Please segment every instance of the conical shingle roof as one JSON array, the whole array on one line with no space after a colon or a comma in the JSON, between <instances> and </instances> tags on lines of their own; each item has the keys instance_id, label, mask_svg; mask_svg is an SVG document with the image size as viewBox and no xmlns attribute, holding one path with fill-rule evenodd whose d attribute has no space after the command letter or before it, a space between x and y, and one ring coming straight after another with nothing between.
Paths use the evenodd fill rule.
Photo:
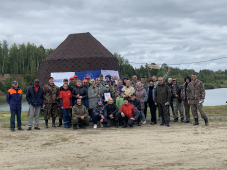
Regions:
<instances>
[{"instance_id":1,"label":"conical shingle roof","mask_svg":"<svg viewBox=\"0 0 227 170\"><path fill-rule=\"evenodd\" d=\"M117 58L112 54L97 40L89 33L81 33L79 34L71 34L51 53L48 57L44 59L40 66L39 70L38 77L41 86L48 82L49 75L54 72L78 72L94 70L112 70L119 71L119 67Z\"/></svg>"}]
</instances>

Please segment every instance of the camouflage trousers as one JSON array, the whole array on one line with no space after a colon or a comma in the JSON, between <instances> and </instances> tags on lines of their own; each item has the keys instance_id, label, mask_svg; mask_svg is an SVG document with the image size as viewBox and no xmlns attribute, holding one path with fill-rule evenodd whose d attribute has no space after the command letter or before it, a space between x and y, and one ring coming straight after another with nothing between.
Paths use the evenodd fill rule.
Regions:
<instances>
[{"instance_id":1,"label":"camouflage trousers","mask_svg":"<svg viewBox=\"0 0 227 170\"><path fill-rule=\"evenodd\" d=\"M185 114L186 120L186 121L190 121L190 104L189 106L188 101L184 101Z\"/></svg>"},{"instance_id":2,"label":"camouflage trousers","mask_svg":"<svg viewBox=\"0 0 227 170\"><path fill-rule=\"evenodd\" d=\"M89 115L88 117L83 120L79 118L79 120L77 117L73 117L72 120L73 125L74 124L83 123L83 122L89 124L91 119Z\"/></svg>"},{"instance_id":3,"label":"camouflage trousers","mask_svg":"<svg viewBox=\"0 0 227 170\"><path fill-rule=\"evenodd\" d=\"M198 102L200 101L198 100L191 100L190 102L192 114L194 118L198 118L198 114L197 110L199 110L200 114L202 118L202 119L206 119L207 117L205 111L204 113L203 104Z\"/></svg>"},{"instance_id":4,"label":"camouflage trousers","mask_svg":"<svg viewBox=\"0 0 227 170\"><path fill-rule=\"evenodd\" d=\"M180 114L181 119L184 119L184 111L183 102L179 102L178 100L173 100L173 117L174 119L178 118L178 112L179 110Z\"/></svg>"},{"instance_id":5,"label":"camouflage trousers","mask_svg":"<svg viewBox=\"0 0 227 170\"><path fill-rule=\"evenodd\" d=\"M58 104L56 103L46 103L44 109L44 120L47 120L51 118L49 117L56 118L58 116L59 108L58 109Z\"/></svg>"},{"instance_id":6,"label":"camouflage trousers","mask_svg":"<svg viewBox=\"0 0 227 170\"><path fill-rule=\"evenodd\" d=\"M158 110L159 114L162 119L162 122L165 123L169 122L168 109L169 106L167 105L164 104L166 103L158 103Z\"/></svg>"}]
</instances>

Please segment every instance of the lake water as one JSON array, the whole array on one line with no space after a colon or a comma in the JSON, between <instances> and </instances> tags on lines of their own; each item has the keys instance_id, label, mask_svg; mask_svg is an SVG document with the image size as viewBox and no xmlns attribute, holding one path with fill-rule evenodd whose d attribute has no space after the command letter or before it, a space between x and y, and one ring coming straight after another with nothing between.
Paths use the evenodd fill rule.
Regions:
<instances>
[{"instance_id":1,"label":"lake water","mask_svg":"<svg viewBox=\"0 0 227 170\"><path fill-rule=\"evenodd\" d=\"M212 106L225 105L227 100L227 88L222 88L218 89L206 90L206 95L205 99L204 106ZM7 102L1 102L0 105L0 111L9 111L9 104L8 106ZM22 104L22 111L28 111L29 106L27 102L25 101L23 101Z\"/></svg>"}]
</instances>

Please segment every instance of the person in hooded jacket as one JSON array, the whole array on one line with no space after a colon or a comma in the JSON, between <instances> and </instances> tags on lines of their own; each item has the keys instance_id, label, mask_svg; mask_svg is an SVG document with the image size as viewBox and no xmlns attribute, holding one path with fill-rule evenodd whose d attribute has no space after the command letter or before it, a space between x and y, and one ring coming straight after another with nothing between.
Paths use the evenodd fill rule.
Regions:
<instances>
[{"instance_id":1,"label":"person in hooded jacket","mask_svg":"<svg viewBox=\"0 0 227 170\"><path fill-rule=\"evenodd\" d=\"M40 111L43 101L43 90L39 85L39 80L35 78L34 85L29 87L27 91L26 98L28 102L29 106L29 114L28 112L29 117L28 128L27 130L31 130L32 128L33 122L33 118L35 114L35 116L34 129L39 130L41 129L38 127L39 123L39 117Z\"/></svg>"},{"instance_id":2,"label":"person in hooded jacket","mask_svg":"<svg viewBox=\"0 0 227 170\"><path fill-rule=\"evenodd\" d=\"M118 116L119 118L118 114L119 110L115 103L114 102L112 98L109 98L109 99L106 106L107 114L107 118L108 122L107 126L108 128L111 124L111 120L114 120L114 124L117 129L118 127Z\"/></svg>"},{"instance_id":3,"label":"person in hooded jacket","mask_svg":"<svg viewBox=\"0 0 227 170\"><path fill-rule=\"evenodd\" d=\"M188 84L192 81L191 80L190 76L187 76L185 79L185 83L181 85L181 99L182 99L184 103L185 113L186 120L185 123L190 123L190 105L188 104L187 97L187 88Z\"/></svg>"},{"instance_id":4,"label":"person in hooded jacket","mask_svg":"<svg viewBox=\"0 0 227 170\"><path fill-rule=\"evenodd\" d=\"M147 102L150 108L151 118L151 123L149 124L153 125L157 124L156 111L156 106L154 100L155 102L154 98L155 94L156 86L154 86L154 84L153 80L150 80L149 82L149 86L147 92Z\"/></svg>"},{"instance_id":5,"label":"person in hooded jacket","mask_svg":"<svg viewBox=\"0 0 227 170\"><path fill-rule=\"evenodd\" d=\"M139 100L141 107L141 108L142 124L146 124L146 118L144 112L145 108L145 104L147 96L146 90L143 88L141 83L139 82L136 83L137 88L135 93L136 95L137 100Z\"/></svg>"},{"instance_id":6,"label":"person in hooded jacket","mask_svg":"<svg viewBox=\"0 0 227 170\"><path fill-rule=\"evenodd\" d=\"M86 106L85 102L85 98L86 99L88 95L87 96L87 91L85 87L83 87L81 81L79 80L77 80L77 84L75 88L74 88L72 92L72 96L74 100L74 104L78 103L76 101L79 97L82 101L82 104Z\"/></svg>"},{"instance_id":7,"label":"person in hooded jacket","mask_svg":"<svg viewBox=\"0 0 227 170\"><path fill-rule=\"evenodd\" d=\"M105 126L108 122L107 117L107 111L105 105L103 104L103 100L102 98L98 98L97 103L93 108L93 113L94 117L93 120L95 130L97 127L97 121L100 121L100 126L103 127L103 123Z\"/></svg>"}]
</instances>

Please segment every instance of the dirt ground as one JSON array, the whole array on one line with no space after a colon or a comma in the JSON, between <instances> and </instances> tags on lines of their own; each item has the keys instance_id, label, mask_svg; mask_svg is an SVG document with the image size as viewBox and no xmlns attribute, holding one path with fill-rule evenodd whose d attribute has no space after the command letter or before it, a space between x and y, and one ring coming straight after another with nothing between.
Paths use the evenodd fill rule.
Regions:
<instances>
[{"instance_id":1,"label":"dirt ground","mask_svg":"<svg viewBox=\"0 0 227 170\"><path fill-rule=\"evenodd\" d=\"M86 130L82 129L75 131L62 128L52 128L44 129L42 126L40 131L34 130L28 132L28 130L12 132L7 128L0 128L0 169L3 170L49 169L76 170L113 170L126 170L131 169L142 170L173 169L171 170L184 169L192 169L190 170L207 169L216 170L223 169L227 169L227 125L226 121L218 122L217 121L211 122L209 127L205 127L201 119L199 126L192 126L192 124L176 123L171 123L171 127L163 127L158 125L152 126L148 123L140 127L128 128L124 129L120 128L102 128L94 129L90 126ZM28 127L22 127L25 129Z\"/></svg>"}]
</instances>

